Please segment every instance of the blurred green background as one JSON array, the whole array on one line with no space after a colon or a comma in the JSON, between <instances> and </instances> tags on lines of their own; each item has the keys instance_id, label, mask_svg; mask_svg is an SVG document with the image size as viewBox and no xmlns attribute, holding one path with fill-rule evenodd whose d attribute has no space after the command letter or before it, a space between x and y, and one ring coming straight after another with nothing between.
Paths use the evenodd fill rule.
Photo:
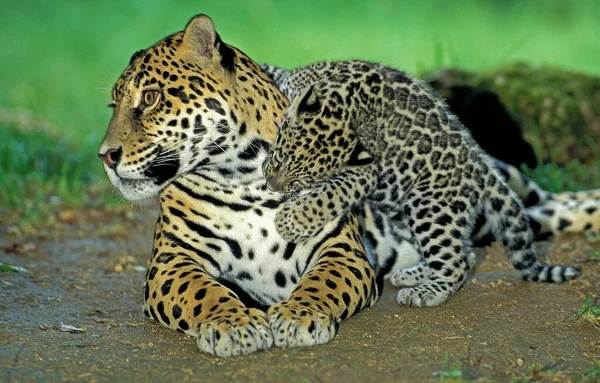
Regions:
<instances>
[{"instance_id":1,"label":"blurred green background","mask_svg":"<svg viewBox=\"0 0 600 383\"><path fill-rule=\"evenodd\" d=\"M239 1L81 0L63 1L3 0L0 4L0 63L0 210L17 208L30 213L49 201L85 202L109 193L88 193L89 185L108 185L96 153L111 115L107 107L112 84L126 65L132 53L183 27L193 14L205 13L212 17L223 40L238 47L255 60L292 68L319 60L358 58L382 62L416 75L446 66L475 70L492 69L517 60L539 65L550 65L600 76L600 1L594 0L439 0L301 1L271 0Z\"/></svg>"}]
</instances>

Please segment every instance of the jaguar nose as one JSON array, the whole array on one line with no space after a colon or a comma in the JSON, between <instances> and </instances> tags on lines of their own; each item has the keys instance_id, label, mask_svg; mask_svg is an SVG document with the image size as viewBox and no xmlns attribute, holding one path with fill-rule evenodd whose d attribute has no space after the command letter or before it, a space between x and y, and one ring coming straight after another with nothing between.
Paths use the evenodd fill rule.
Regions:
<instances>
[{"instance_id":1,"label":"jaguar nose","mask_svg":"<svg viewBox=\"0 0 600 383\"><path fill-rule=\"evenodd\" d=\"M122 154L122 148L114 149L110 148L112 149L108 149L105 153L99 153L99 156L108 167L114 170L116 168L120 161Z\"/></svg>"}]
</instances>

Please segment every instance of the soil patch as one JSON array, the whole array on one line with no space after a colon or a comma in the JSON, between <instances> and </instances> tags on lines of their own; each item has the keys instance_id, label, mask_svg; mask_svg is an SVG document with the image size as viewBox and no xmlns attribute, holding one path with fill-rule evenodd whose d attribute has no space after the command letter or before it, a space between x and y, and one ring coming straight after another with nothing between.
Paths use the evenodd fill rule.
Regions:
<instances>
[{"instance_id":1,"label":"soil patch","mask_svg":"<svg viewBox=\"0 0 600 383\"><path fill-rule=\"evenodd\" d=\"M144 316L141 309L145 268L149 260L156 210L150 207L136 208L131 211L96 209L69 210L58 213L47 227L31 235L9 225L0 227L0 262L24 267L27 272L0 272L0 382L51 381L161 381L362 382L419 382L438 381L441 376L457 375L478 381L509 381L514 378L562 382L574 381L600 358L600 330L584 323L576 315L587 295L597 300L600 289L600 261L590 256L600 248L600 242L589 242L581 236L566 236L538 244L538 254L545 262L575 265L582 267L582 278L566 284L542 284L522 282L505 258L500 245L477 250L478 266L465 287L448 302L438 307L422 309L404 308L395 302L395 290L388 286L377 305L342 323L339 335L329 344L312 348L278 349L224 360L198 352L193 339L162 327Z\"/></svg>"}]
</instances>

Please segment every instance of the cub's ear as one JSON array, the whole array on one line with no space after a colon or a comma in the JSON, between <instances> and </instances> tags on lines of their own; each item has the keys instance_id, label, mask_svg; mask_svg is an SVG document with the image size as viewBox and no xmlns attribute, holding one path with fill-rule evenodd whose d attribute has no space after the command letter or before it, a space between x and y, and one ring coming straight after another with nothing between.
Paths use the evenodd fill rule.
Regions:
<instances>
[{"instance_id":1,"label":"cub's ear","mask_svg":"<svg viewBox=\"0 0 600 383\"><path fill-rule=\"evenodd\" d=\"M298 112L315 113L319 112L321 109L321 103L317 97L314 91L314 86L309 86L311 87L305 89L298 97L302 99L298 105Z\"/></svg>"},{"instance_id":2,"label":"cub's ear","mask_svg":"<svg viewBox=\"0 0 600 383\"><path fill-rule=\"evenodd\" d=\"M375 160L362 144L358 143L355 147L349 159L347 164L350 166L362 166L370 164Z\"/></svg>"},{"instance_id":3,"label":"cub's ear","mask_svg":"<svg viewBox=\"0 0 600 383\"><path fill-rule=\"evenodd\" d=\"M188 49L192 53L207 61L207 64L212 62L212 58L214 53L217 36L213 21L206 15L200 14L193 17L188 23L184 31L183 38L183 43Z\"/></svg>"}]
</instances>

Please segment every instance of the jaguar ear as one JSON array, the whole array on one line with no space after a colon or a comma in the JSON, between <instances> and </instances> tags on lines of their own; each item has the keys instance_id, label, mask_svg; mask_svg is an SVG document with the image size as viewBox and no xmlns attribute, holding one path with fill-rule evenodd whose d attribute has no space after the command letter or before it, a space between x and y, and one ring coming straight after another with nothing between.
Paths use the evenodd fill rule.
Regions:
<instances>
[{"instance_id":1,"label":"jaguar ear","mask_svg":"<svg viewBox=\"0 0 600 383\"><path fill-rule=\"evenodd\" d=\"M314 86L310 86L310 87L304 90L299 96L301 100L298 106L298 112L315 113L319 112L321 109L321 104L317 96L314 91Z\"/></svg>"},{"instance_id":2,"label":"jaguar ear","mask_svg":"<svg viewBox=\"0 0 600 383\"><path fill-rule=\"evenodd\" d=\"M137 59L143 55L145 51L143 50L139 50L133 54L130 59L129 64L129 65L131 64Z\"/></svg>"},{"instance_id":3,"label":"jaguar ear","mask_svg":"<svg viewBox=\"0 0 600 383\"><path fill-rule=\"evenodd\" d=\"M206 15L200 14L193 17L188 23L183 34L183 44L187 47L189 51L198 56L208 64L212 63L212 59L214 54L217 35L213 21Z\"/></svg>"}]
</instances>

